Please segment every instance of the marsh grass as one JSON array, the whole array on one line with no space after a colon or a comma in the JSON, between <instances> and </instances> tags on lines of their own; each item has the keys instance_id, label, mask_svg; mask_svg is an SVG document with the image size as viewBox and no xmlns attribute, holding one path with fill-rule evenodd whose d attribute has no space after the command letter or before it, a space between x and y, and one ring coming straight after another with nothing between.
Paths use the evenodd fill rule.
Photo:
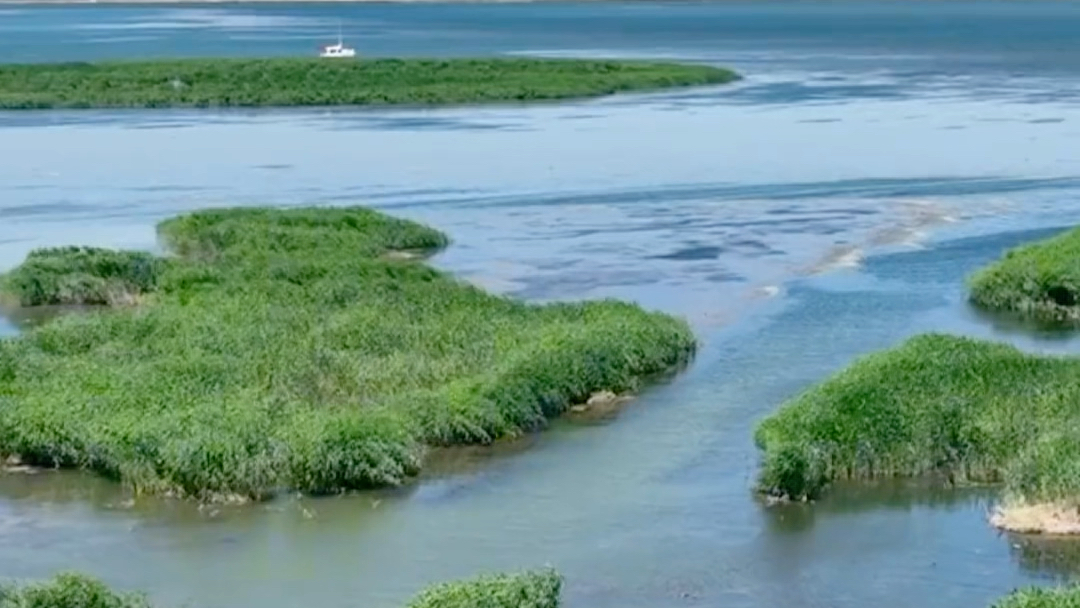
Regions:
<instances>
[{"instance_id":1,"label":"marsh grass","mask_svg":"<svg viewBox=\"0 0 1080 608\"><path fill-rule=\"evenodd\" d=\"M975 305L988 310L1006 312L1041 323L1080 325L1080 229L1073 229L1050 239L1011 249L998 261L974 273L969 279L970 299Z\"/></svg>"},{"instance_id":2,"label":"marsh grass","mask_svg":"<svg viewBox=\"0 0 1080 608\"><path fill-rule=\"evenodd\" d=\"M73 108L375 105L419 105L548 100L597 96L629 91L724 83L737 79L733 72L709 66L623 61L543 59L389 59L328 61L320 58L231 59L220 58L126 62L0 65L0 109Z\"/></svg>"},{"instance_id":3,"label":"marsh grass","mask_svg":"<svg viewBox=\"0 0 1080 608\"><path fill-rule=\"evenodd\" d=\"M1080 586L1068 586L1056 588L1041 588L1033 587L1017 590L995 603L991 608L1080 608Z\"/></svg>"},{"instance_id":4,"label":"marsh grass","mask_svg":"<svg viewBox=\"0 0 1080 608\"><path fill-rule=\"evenodd\" d=\"M685 322L626 303L603 301L538 306L487 293L417 261L384 258L390 250L432 250L448 243L438 231L361 208L280 210L247 208L202 211L162 222L158 232L176 255L157 265L154 280L142 283L142 305L61 317L0 344L0 455L18 455L26 465L86 468L123 482L137 490L211 500L237 496L264 498L284 488L318 494L399 483L418 472L426 446L489 442L535 429L596 391L634 391L643 380L687 363L696 342ZM65 285L65 274L31 264L10 272L24 284ZM113 274L113 265L67 265L102 281ZM60 298L67 290L43 288L34 291L43 302Z\"/></svg>"},{"instance_id":5,"label":"marsh grass","mask_svg":"<svg viewBox=\"0 0 1080 608\"><path fill-rule=\"evenodd\" d=\"M546 569L507 574L484 575L470 579L434 585L423 591L409 604L407 608L559 608L562 582L561 576L553 570Z\"/></svg>"},{"instance_id":6,"label":"marsh grass","mask_svg":"<svg viewBox=\"0 0 1080 608\"><path fill-rule=\"evenodd\" d=\"M955 481L1005 482L1006 496L1014 500L1078 504L1080 488L1080 359L1026 354L1008 345L931 333L913 338L896 348L863 357L844 370L799 395L760 423L754 438L764 454L758 486L764 493L798 499L816 497L830 482L840 479L944 474Z\"/></svg>"}]
</instances>

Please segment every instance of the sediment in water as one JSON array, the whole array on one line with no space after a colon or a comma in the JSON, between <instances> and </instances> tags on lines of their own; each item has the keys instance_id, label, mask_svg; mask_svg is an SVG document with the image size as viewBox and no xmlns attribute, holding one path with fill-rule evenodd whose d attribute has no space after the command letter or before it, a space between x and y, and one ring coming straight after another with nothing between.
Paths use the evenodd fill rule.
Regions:
<instances>
[{"instance_id":1,"label":"sediment in water","mask_svg":"<svg viewBox=\"0 0 1080 608\"><path fill-rule=\"evenodd\" d=\"M1070 535L1080 534L1080 507L1074 504L1065 502L1051 502L1030 504L1023 501L1013 501L997 506L990 516L990 523L995 527L1002 530L1024 534Z\"/></svg>"},{"instance_id":2,"label":"sediment in water","mask_svg":"<svg viewBox=\"0 0 1080 608\"><path fill-rule=\"evenodd\" d=\"M140 303L58 318L0 343L0 455L18 455L25 465L82 468L119 480L137 491L209 500L266 497L286 488L315 494L401 483L419 471L426 446L485 444L535 429L600 391L632 392L648 379L686 364L697 344L686 322L616 300L536 305L483 292L415 259L386 259L387 251L433 251L448 244L445 236L432 229L361 208L241 209L199 211L163 222L158 231L173 254L161 260L140 254L62 249L36 252L0 281L10 296L27 303L86 302L102 285L119 280L138 293ZM128 261L141 261L134 276Z\"/></svg>"}]
</instances>

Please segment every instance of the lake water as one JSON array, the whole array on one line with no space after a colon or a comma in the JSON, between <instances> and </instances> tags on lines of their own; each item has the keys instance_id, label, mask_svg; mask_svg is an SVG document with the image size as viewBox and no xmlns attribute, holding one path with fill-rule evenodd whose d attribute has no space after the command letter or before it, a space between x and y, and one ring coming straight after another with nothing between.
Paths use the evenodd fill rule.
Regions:
<instances>
[{"instance_id":1,"label":"lake water","mask_svg":"<svg viewBox=\"0 0 1080 608\"><path fill-rule=\"evenodd\" d=\"M689 317L704 343L694 367L672 383L651 389L613 419L591 424L560 422L547 432L502 450L465 450L404 489L335 499L285 499L247 508L214 508L128 497L113 484L80 474L0 475L0 576L39 577L76 567L124 587L148 590L162 606L257 608L397 606L428 582L550 562L567 575L566 605L571 608L819 606L823 608L981 607L1017 585L1065 580L1080 571L1080 543L998 535L984 521L995 494L897 483L841 486L818 504L765 509L750 492L758 460L750 438L754 424L793 394L866 353L929 329L996 337L1033 350L1074 353L1080 346L1071 336L1031 334L975 315L964 303L963 276L1011 246L1080 222L1080 4L1068 2L850 2L603 3L394 5L16 6L0 9L0 61L43 61L190 55L310 54L335 36L339 19L347 40L365 54L647 57L707 62L733 66L748 78L734 86L531 107L369 110L50 112L0 113L0 268L16 265L33 246L74 243L153 248L153 223L180 211L220 204L362 203L433 224L456 241L435 263L490 288L536 300L616 296Z\"/></svg>"}]
</instances>

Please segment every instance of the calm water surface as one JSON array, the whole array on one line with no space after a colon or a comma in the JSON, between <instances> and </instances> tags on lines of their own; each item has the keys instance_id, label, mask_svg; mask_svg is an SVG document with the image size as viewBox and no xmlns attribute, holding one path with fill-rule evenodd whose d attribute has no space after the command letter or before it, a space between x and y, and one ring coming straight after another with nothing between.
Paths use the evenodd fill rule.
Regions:
<instances>
[{"instance_id":1,"label":"calm water surface","mask_svg":"<svg viewBox=\"0 0 1080 608\"><path fill-rule=\"evenodd\" d=\"M534 107L362 110L0 113L0 268L16 265L33 246L76 243L151 248L154 222L181 211L218 204L366 203L441 227L456 241L435 263L490 288L536 300L616 296L689 317L705 344L694 367L672 383L649 391L610 421L567 423L506 449L464 451L404 489L338 499L284 499L251 508L211 508L127 497L110 483L77 474L0 475L0 574L38 578L68 567L86 570L124 587L147 589L162 605L241 608L397 606L425 583L490 570L553 564L565 573L570 608L715 606L980 607L1017 585L1065 580L1080 571L1080 543L999 536L984 523L994 491L949 491L918 483L839 487L819 504L766 509L750 493L757 457L750 439L753 424L791 395L862 355L928 329L997 337L1043 352L1077 352L1080 346L1070 335L1037 335L974 314L963 304L962 277L1010 246L1080 222L1080 4L1065 2L856 2L470 5L319 5L0 8L0 62L190 55L310 54L343 24L347 39L364 53L428 55L534 54L668 58L731 65L748 77L736 86ZM14 333L26 319L8 319L0 333Z\"/></svg>"}]
</instances>

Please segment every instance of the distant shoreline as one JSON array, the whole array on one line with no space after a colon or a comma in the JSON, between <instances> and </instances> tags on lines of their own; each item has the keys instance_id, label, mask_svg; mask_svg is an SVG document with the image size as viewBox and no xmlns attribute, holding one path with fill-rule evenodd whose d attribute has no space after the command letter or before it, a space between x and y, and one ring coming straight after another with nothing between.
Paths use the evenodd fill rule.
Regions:
<instances>
[{"instance_id":1,"label":"distant shoreline","mask_svg":"<svg viewBox=\"0 0 1080 608\"><path fill-rule=\"evenodd\" d=\"M158 6L171 5L175 6L198 5L247 5L292 3L311 4L441 4L454 3L477 4L523 4L557 2L567 0L0 0L0 7L9 7L14 6L27 7L71 6L94 5ZM607 2L615 0L573 0L592 2Z\"/></svg>"}]
</instances>

